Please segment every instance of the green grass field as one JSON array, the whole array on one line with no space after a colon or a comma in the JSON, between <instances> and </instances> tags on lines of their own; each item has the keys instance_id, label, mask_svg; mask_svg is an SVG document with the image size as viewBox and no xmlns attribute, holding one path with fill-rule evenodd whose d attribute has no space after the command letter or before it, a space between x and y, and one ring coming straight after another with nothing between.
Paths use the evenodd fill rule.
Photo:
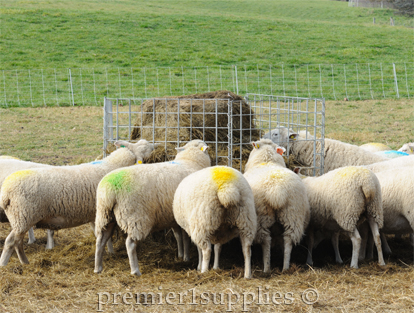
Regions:
<instances>
[{"instance_id":1,"label":"green grass field","mask_svg":"<svg viewBox=\"0 0 414 313\"><path fill-rule=\"evenodd\" d=\"M51 0L47 1L12 0L2 3L0 49L2 69L53 68L75 68L182 66L198 66L238 64L301 64L372 63L413 62L413 29L406 27L385 25L392 15L400 22L409 25L414 24L410 19L395 15L393 11L387 10L348 7L348 2L320 0L258 1L246 0L208 1L180 0L143 1ZM371 23L375 16L377 24Z\"/></svg>"}]
</instances>

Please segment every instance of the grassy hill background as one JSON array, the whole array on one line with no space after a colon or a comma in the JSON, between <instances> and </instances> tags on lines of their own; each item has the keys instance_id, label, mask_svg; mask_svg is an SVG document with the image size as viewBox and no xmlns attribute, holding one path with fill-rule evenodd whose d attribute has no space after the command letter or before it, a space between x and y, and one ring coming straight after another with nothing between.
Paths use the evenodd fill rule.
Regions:
<instances>
[{"instance_id":1,"label":"grassy hill background","mask_svg":"<svg viewBox=\"0 0 414 313\"><path fill-rule=\"evenodd\" d=\"M392 15L400 24L413 25L412 19L396 16L392 10L348 7L348 2L321 0L249 1L228 0L223 1L171 0L150 1L136 0L115 1L111 0L68 0L52 1L10 0L1 4L1 35L0 39L1 69L48 68L191 66L225 65L238 63L249 64L287 64L413 62L413 30L407 27L386 25ZM377 24L373 25L374 16Z\"/></svg>"}]
</instances>

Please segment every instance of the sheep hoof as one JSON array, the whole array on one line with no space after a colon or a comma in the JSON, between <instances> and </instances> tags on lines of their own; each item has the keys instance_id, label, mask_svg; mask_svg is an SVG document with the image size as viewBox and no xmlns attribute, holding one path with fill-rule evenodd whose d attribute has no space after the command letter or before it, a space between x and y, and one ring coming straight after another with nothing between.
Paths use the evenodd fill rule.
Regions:
<instances>
[{"instance_id":1,"label":"sheep hoof","mask_svg":"<svg viewBox=\"0 0 414 313\"><path fill-rule=\"evenodd\" d=\"M131 275L135 275L139 277L140 275L141 277L141 272L138 270L134 271L131 271Z\"/></svg>"},{"instance_id":2,"label":"sheep hoof","mask_svg":"<svg viewBox=\"0 0 414 313\"><path fill-rule=\"evenodd\" d=\"M96 268L98 269L94 269L94 273L97 273L98 274L102 272L102 268Z\"/></svg>"}]
</instances>

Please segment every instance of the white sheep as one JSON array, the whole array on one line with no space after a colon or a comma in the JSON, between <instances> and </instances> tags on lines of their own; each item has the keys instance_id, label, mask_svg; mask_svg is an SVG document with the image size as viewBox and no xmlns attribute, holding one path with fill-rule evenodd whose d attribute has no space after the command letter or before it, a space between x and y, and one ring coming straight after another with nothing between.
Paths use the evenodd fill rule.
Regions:
<instances>
[{"instance_id":1,"label":"white sheep","mask_svg":"<svg viewBox=\"0 0 414 313\"><path fill-rule=\"evenodd\" d=\"M253 193L247 181L240 172L230 167L222 166L215 166L201 170L186 177L179 185L174 196L173 209L174 216L177 222L197 246L199 254L199 260L198 269L203 273L208 271L211 253L211 243L215 244L214 270L219 268L219 257L221 245L240 235L245 265L244 278L251 278L251 247L256 233L257 221Z\"/></svg>"},{"instance_id":2,"label":"white sheep","mask_svg":"<svg viewBox=\"0 0 414 313\"><path fill-rule=\"evenodd\" d=\"M311 216L309 226L307 230L308 240L308 257L307 264L313 265L312 256L314 230L324 230L334 233L333 241L337 263L342 263L339 253L338 246L338 236L340 231L346 231L352 240L353 248L351 267L358 268L358 260L361 244L361 237L357 228L358 225L367 219L372 232L378 253L379 265L385 265L382 252L379 230L383 225L383 213L380 184L374 173L363 167L350 166L337 169L318 177L309 177L302 179L306 187L311 210Z\"/></svg>"},{"instance_id":3,"label":"white sheep","mask_svg":"<svg viewBox=\"0 0 414 313\"><path fill-rule=\"evenodd\" d=\"M17 171L26 169L46 167L50 167L50 165L32 162L20 160L20 159L15 157L9 156L0 156L0 187L7 176ZM35 242L36 238L35 239L33 228L30 228L28 232L29 238L28 244L31 244ZM9 222L8 220L0 203L0 222ZM47 237L47 241L46 248L48 249L50 245L50 239L52 235L51 231L48 229Z\"/></svg>"},{"instance_id":4,"label":"white sheep","mask_svg":"<svg viewBox=\"0 0 414 313\"><path fill-rule=\"evenodd\" d=\"M361 145L360 148L373 153L375 152L391 150L392 149L388 146L384 144L380 143L368 143Z\"/></svg>"},{"instance_id":5,"label":"white sheep","mask_svg":"<svg viewBox=\"0 0 414 313\"><path fill-rule=\"evenodd\" d=\"M399 158L400 157L408 156L411 155L405 152L392 150L385 150L387 151L382 151L374 152L376 155L383 156L389 159Z\"/></svg>"},{"instance_id":6,"label":"white sheep","mask_svg":"<svg viewBox=\"0 0 414 313\"><path fill-rule=\"evenodd\" d=\"M410 143L407 143L402 146L398 151L404 152L410 154L414 154L414 142Z\"/></svg>"},{"instance_id":7,"label":"white sheep","mask_svg":"<svg viewBox=\"0 0 414 313\"><path fill-rule=\"evenodd\" d=\"M379 172L388 170L400 167L410 167L414 168L414 155L410 155L405 157L392 159L388 159L388 160L384 162L380 162L367 165L364 166L369 169L375 173L379 173Z\"/></svg>"},{"instance_id":8,"label":"white sheep","mask_svg":"<svg viewBox=\"0 0 414 313\"><path fill-rule=\"evenodd\" d=\"M381 186L383 210L384 214L383 222L383 226L381 230L381 236L384 246L384 252L390 255L391 251L383 234L392 234L401 235L410 233L411 235L414 231L414 198L413 194L414 188L414 178L413 171L414 167L410 166L404 167L397 167L377 172L376 174ZM372 249L368 248L368 254L370 258L372 255ZM362 252L362 257L365 255Z\"/></svg>"},{"instance_id":9,"label":"white sheep","mask_svg":"<svg viewBox=\"0 0 414 313\"><path fill-rule=\"evenodd\" d=\"M202 140L192 140L183 147L177 149L178 153L173 161L153 164L149 164L116 170L105 176L99 184L97 192L96 217L96 233L95 274L102 271L103 248L107 240L111 235L116 224L127 234L126 245L131 268L131 274L140 276L136 248L138 241L145 239L151 232L169 228L173 228L178 244L179 257L182 257L182 249L181 230L174 219L172 207L174 194L180 182L188 175L211 165L210 157L207 152L208 147ZM188 260L188 241L184 240L184 260Z\"/></svg>"},{"instance_id":10,"label":"white sheep","mask_svg":"<svg viewBox=\"0 0 414 313\"><path fill-rule=\"evenodd\" d=\"M286 168L285 163L281 155L285 150L278 146L268 139L264 139L252 143L253 147L246 165L244 175L253 190L258 223L255 243L262 244L264 267L264 272L270 272L270 253L272 237L282 235L284 244L284 255L283 270L287 270L289 266L291 251L293 245L299 243L309 222L310 214L310 209L305 186L300 178L292 171ZM271 228L281 230L276 234L271 234Z\"/></svg>"},{"instance_id":11,"label":"white sheep","mask_svg":"<svg viewBox=\"0 0 414 313\"><path fill-rule=\"evenodd\" d=\"M117 150L112 153L99 164L85 164L73 166L56 166L49 168L39 168L20 171L15 172L6 178L2 185L0 202L10 222L12 229L5 242L3 251L0 260L0 266L6 266L15 248L21 263L29 263L23 249L23 235L33 226L40 228L57 229L74 227L87 223L94 222L96 209L96 189L99 182L105 175L116 168L130 166L149 157L155 146L144 139L135 144L119 141L114 144L118 146L124 145L126 147Z\"/></svg>"},{"instance_id":12,"label":"white sheep","mask_svg":"<svg viewBox=\"0 0 414 313\"><path fill-rule=\"evenodd\" d=\"M340 167L363 165L389 160L388 158L374 154L354 145L331 139L324 139L324 171L325 173ZM306 167L310 167L313 166L314 153L314 140L306 141L304 136L292 131L285 127L281 127L265 134L263 138L271 139L275 143L289 149L289 154L293 154L296 160ZM320 159L321 147L321 142L316 140L316 153L320 153L315 157L318 163Z\"/></svg>"}]
</instances>

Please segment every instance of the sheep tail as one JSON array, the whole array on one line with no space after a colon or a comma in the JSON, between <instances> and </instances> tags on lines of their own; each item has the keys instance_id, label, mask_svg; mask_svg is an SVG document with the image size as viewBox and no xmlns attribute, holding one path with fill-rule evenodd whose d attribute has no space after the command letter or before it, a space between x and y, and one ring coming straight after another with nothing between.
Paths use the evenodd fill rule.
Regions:
<instances>
[{"instance_id":1,"label":"sheep tail","mask_svg":"<svg viewBox=\"0 0 414 313\"><path fill-rule=\"evenodd\" d=\"M227 208L231 206L236 206L239 202L241 197L239 189L235 184L229 183L224 183L218 190L217 195L220 202L225 208Z\"/></svg>"},{"instance_id":2,"label":"sheep tail","mask_svg":"<svg viewBox=\"0 0 414 313\"><path fill-rule=\"evenodd\" d=\"M375 185L369 184L362 184L362 192L364 193L365 199L366 209L367 215L373 217L377 224L380 229L383 227L383 215L382 198L380 184L376 176L373 173L372 177Z\"/></svg>"},{"instance_id":3,"label":"sheep tail","mask_svg":"<svg viewBox=\"0 0 414 313\"><path fill-rule=\"evenodd\" d=\"M96 210L95 227L96 235L106 228L108 224L115 220L113 209L116 204L116 192L110 188L106 188L103 186L99 185L97 190L96 201Z\"/></svg>"}]
</instances>

